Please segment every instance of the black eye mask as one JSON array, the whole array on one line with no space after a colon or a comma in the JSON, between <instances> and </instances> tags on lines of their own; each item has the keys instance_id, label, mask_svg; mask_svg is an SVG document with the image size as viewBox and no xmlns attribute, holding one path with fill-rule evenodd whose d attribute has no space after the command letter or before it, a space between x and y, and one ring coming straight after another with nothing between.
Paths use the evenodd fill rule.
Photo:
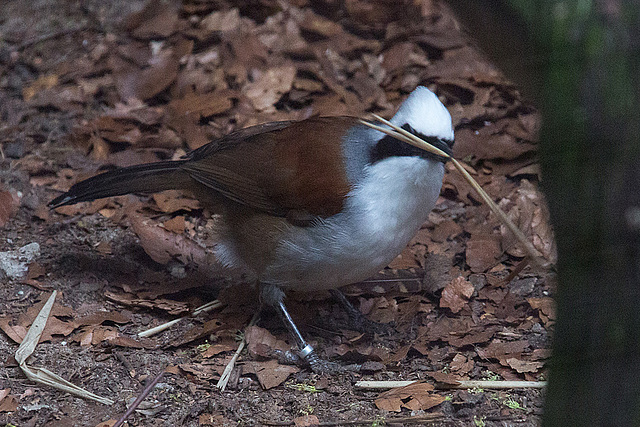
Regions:
<instances>
[{"instance_id":1,"label":"black eye mask","mask_svg":"<svg viewBox=\"0 0 640 427\"><path fill-rule=\"evenodd\" d=\"M426 151L422 149L411 145L387 135L380 140L374 147L371 153L370 159L372 163L394 156L417 156L432 159L446 164L447 158ZM426 136L417 132L410 125L405 124L402 128L436 147L449 155L452 155L452 148L454 141L442 139L434 136Z\"/></svg>"}]
</instances>

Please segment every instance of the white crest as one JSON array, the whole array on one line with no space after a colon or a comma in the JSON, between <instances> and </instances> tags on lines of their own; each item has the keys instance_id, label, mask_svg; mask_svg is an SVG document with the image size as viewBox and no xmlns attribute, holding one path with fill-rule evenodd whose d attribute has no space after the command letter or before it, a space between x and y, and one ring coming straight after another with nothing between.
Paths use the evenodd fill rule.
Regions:
<instances>
[{"instance_id":1,"label":"white crest","mask_svg":"<svg viewBox=\"0 0 640 427\"><path fill-rule=\"evenodd\" d=\"M408 124L416 131L426 136L433 136L449 140L453 140L454 136L452 125L452 120L450 114L446 108L434 93L427 88L422 86L418 86L403 103L391 121L394 125L401 126Z\"/></svg>"}]
</instances>

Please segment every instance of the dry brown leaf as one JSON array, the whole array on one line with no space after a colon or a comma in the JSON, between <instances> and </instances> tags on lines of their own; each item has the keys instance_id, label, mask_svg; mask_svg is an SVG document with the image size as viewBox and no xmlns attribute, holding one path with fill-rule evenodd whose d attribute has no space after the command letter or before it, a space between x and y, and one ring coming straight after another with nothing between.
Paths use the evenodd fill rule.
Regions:
<instances>
[{"instance_id":1,"label":"dry brown leaf","mask_svg":"<svg viewBox=\"0 0 640 427\"><path fill-rule=\"evenodd\" d=\"M125 21L125 28L130 31L133 37L143 39L155 39L168 37L174 32L178 21L178 11L172 2L158 2L151 0L145 4L143 9L138 12L130 14Z\"/></svg>"},{"instance_id":2,"label":"dry brown leaf","mask_svg":"<svg viewBox=\"0 0 640 427\"><path fill-rule=\"evenodd\" d=\"M541 298L527 298L527 301L532 308L539 310L539 315L542 320L547 323L556 319L555 310L555 303L553 299L549 297L543 297Z\"/></svg>"},{"instance_id":3,"label":"dry brown leaf","mask_svg":"<svg viewBox=\"0 0 640 427\"><path fill-rule=\"evenodd\" d=\"M542 348L544 349L536 349L532 351L531 356L530 356L532 360L545 360L550 358L552 353L551 354L551 349L547 348Z\"/></svg>"},{"instance_id":4,"label":"dry brown leaf","mask_svg":"<svg viewBox=\"0 0 640 427\"><path fill-rule=\"evenodd\" d=\"M290 65L267 69L255 82L247 84L243 89L243 93L250 99L254 107L259 111L274 112L275 110L274 104L281 98L283 94L290 91L296 74L296 68Z\"/></svg>"},{"instance_id":5,"label":"dry brown leaf","mask_svg":"<svg viewBox=\"0 0 640 427\"><path fill-rule=\"evenodd\" d=\"M59 80L59 76L54 74L55 75L45 75L41 76L36 80L32 83L22 89L23 100L28 101L41 91L52 88L58 84Z\"/></svg>"},{"instance_id":6,"label":"dry brown leaf","mask_svg":"<svg viewBox=\"0 0 640 427\"><path fill-rule=\"evenodd\" d=\"M331 20L314 13L311 9L306 9L303 17L299 21L300 28L306 31L315 33L325 37L330 37L345 32L341 25Z\"/></svg>"},{"instance_id":7,"label":"dry brown leaf","mask_svg":"<svg viewBox=\"0 0 640 427\"><path fill-rule=\"evenodd\" d=\"M112 67L114 75L116 79L116 86L122 100L126 101L132 98L136 98L142 100L146 100L156 95L168 87L175 79L178 74L179 68L179 60L170 49L158 52L155 56L150 58L146 68L139 68L123 60L112 57Z\"/></svg>"},{"instance_id":8,"label":"dry brown leaf","mask_svg":"<svg viewBox=\"0 0 640 427\"><path fill-rule=\"evenodd\" d=\"M135 99L131 99L126 102L119 102L115 104L115 108L107 111L105 115L114 119L135 121L145 125L153 125L160 124L164 116L164 109L157 107L150 107L148 106L140 100Z\"/></svg>"},{"instance_id":9,"label":"dry brown leaf","mask_svg":"<svg viewBox=\"0 0 640 427\"><path fill-rule=\"evenodd\" d=\"M60 335L67 336L73 332L78 326L74 320L70 321L59 320L59 317L67 318L72 316L73 312L71 308L54 303L51 314L41 335L40 342L51 340L52 335ZM13 340L20 344L26 333L28 327L36 317L44 305L46 301L41 301L29 307L26 311L21 314L15 322L10 322L10 318L0 318L0 328Z\"/></svg>"},{"instance_id":10,"label":"dry brown leaf","mask_svg":"<svg viewBox=\"0 0 640 427\"><path fill-rule=\"evenodd\" d=\"M118 330L112 327L97 325L89 325L81 330L79 334L73 337L72 341L77 342L84 347L92 345L97 345L103 343L107 343L112 346L116 346L132 348L155 348L156 344L145 340L137 341L131 338L121 335Z\"/></svg>"},{"instance_id":11,"label":"dry brown leaf","mask_svg":"<svg viewBox=\"0 0 640 427\"><path fill-rule=\"evenodd\" d=\"M539 140L539 133L542 121L539 113L533 112L534 113L520 114L518 115L516 120L509 120L505 129L506 132L520 139L535 142Z\"/></svg>"},{"instance_id":12,"label":"dry brown leaf","mask_svg":"<svg viewBox=\"0 0 640 427\"><path fill-rule=\"evenodd\" d=\"M52 315L47 322L46 326L43 332L40 343L41 342L47 341L51 340L53 335L58 335L67 336L71 334L77 327L77 326L74 320L68 321L60 320L54 312Z\"/></svg>"},{"instance_id":13,"label":"dry brown leaf","mask_svg":"<svg viewBox=\"0 0 640 427\"><path fill-rule=\"evenodd\" d=\"M14 325L10 323L10 318L0 318L0 329L12 340L17 343L21 343L27 331L27 327L20 325Z\"/></svg>"},{"instance_id":14,"label":"dry brown leaf","mask_svg":"<svg viewBox=\"0 0 640 427\"><path fill-rule=\"evenodd\" d=\"M137 125L131 122L117 119L105 115L97 118L92 123L99 132L100 137L113 142L125 142L131 144L137 144L140 140L142 136L142 132ZM93 145L99 144L98 140L94 140Z\"/></svg>"},{"instance_id":15,"label":"dry brown leaf","mask_svg":"<svg viewBox=\"0 0 640 427\"><path fill-rule=\"evenodd\" d=\"M471 319L459 316L451 317L445 317L447 316L438 318L435 322L430 322L425 326L421 326L418 331L418 337L427 341L436 341L438 340L449 341L457 336L461 336L469 332L473 323Z\"/></svg>"},{"instance_id":16,"label":"dry brown leaf","mask_svg":"<svg viewBox=\"0 0 640 427\"><path fill-rule=\"evenodd\" d=\"M62 214L66 216L73 216L79 214L90 214L98 212L113 201L109 199L105 198L86 203L81 203L74 205L61 206L55 209L55 212Z\"/></svg>"},{"instance_id":17,"label":"dry brown leaf","mask_svg":"<svg viewBox=\"0 0 640 427\"><path fill-rule=\"evenodd\" d=\"M412 344L408 344L395 351L389 358L386 362L398 362L405 359L409 351L412 347Z\"/></svg>"},{"instance_id":18,"label":"dry brown leaf","mask_svg":"<svg viewBox=\"0 0 640 427\"><path fill-rule=\"evenodd\" d=\"M110 300L126 305L164 310L169 314L176 315L182 315L189 312L189 308L188 303L161 298L151 300L138 298L131 294L121 293L117 293L106 291L104 296Z\"/></svg>"},{"instance_id":19,"label":"dry brown leaf","mask_svg":"<svg viewBox=\"0 0 640 427\"><path fill-rule=\"evenodd\" d=\"M388 349L381 348L374 346L367 342L363 342L356 345L352 345L344 343L342 344L326 347L325 350L327 357L340 357L345 360L362 360L363 358L369 362L380 362L389 359L390 355ZM373 368L379 367L380 365L374 363Z\"/></svg>"},{"instance_id":20,"label":"dry brown leaf","mask_svg":"<svg viewBox=\"0 0 640 427\"><path fill-rule=\"evenodd\" d=\"M297 427L304 427L319 426L319 420L317 416L313 415L304 415L293 419L294 425Z\"/></svg>"},{"instance_id":21,"label":"dry brown leaf","mask_svg":"<svg viewBox=\"0 0 640 427\"><path fill-rule=\"evenodd\" d=\"M99 325L105 322L111 322L115 323L124 324L131 322L131 318L120 311L103 311L74 319L75 323L79 326L90 325Z\"/></svg>"},{"instance_id":22,"label":"dry brown leaf","mask_svg":"<svg viewBox=\"0 0 640 427\"><path fill-rule=\"evenodd\" d=\"M118 332L111 327L93 326L89 326L77 337L77 341L79 342L81 346L97 345L104 341L110 341L114 339L119 336Z\"/></svg>"},{"instance_id":23,"label":"dry brown leaf","mask_svg":"<svg viewBox=\"0 0 640 427\"><path fill-rule=\"evenodd\" d=\"M398 315L395 320L396 326L402 329L405 327L410 327L414 324L416 316L420 313L429 313L433 312L434 308L433 304L428 299L421 295L410 294L402 301L398 303Z\"/></svg>"},{"instance_id":24,"label":"dry brown leaf","mask_svg":"<svg viewBox=\"0 0 640 427\"><path fill-rule=\"evenodd\" d=\"M185 94L181 99L174 99L169 103L167 107L171 114L171 121L172 123L178 120L188 120L195 123L204 117L208 117L222 113L230 109L233 104L231 100L231 93L227 91L223 92L213 92L198 94L191 91Z\"/></svg>"},{"instance_id":25,"label":"dry brown leaf","mask_svg":"<svg viewBox=\"0 0 640 427\"><path fill-rule=\"evenodd\" d=\"M445 308L449 308L454 313L458 313L464 306L467 300L472 296L475 289L471 283L463 277L461 276L455 278L443 289L440 301L440 307Z\"/></svg>"},{"instance_id":26,"label":"dry brown leaf","mask_svg":"<svg viewBox=\"0 0 640 427\"><path fill-rule=\"evenodd\" d=\"M43 90L34 95L28 104L37 107L52 107L64 111L73 111L78 112L82 111L83 106L87 101L87 97L84 93L81 88L76 85L69 85L67 86L59 86Z\"/></svg>"},{"instance_id":27,"label":"dry brown leaf","mask_svg":"<svg viewBox=\"0 0 640 427\"><path fill-rule=\"evenodd\" d=\"M426 372L427 375L432 378L439 383L451 385L459 385L459 382L464 379L458 374L434 371L432 372Z\"/></svg>"},{"instance_id":28,"label":"dry brown leaf","mask_svg":"<svg viewBox=\"0 0 640 427\"><path fill-rule=\"evenodd\" d=\"M198 426L220 426L229 425L232 423L226 419L222 414L203 413L198 416Z\"/></svg>"},{"instance_id":29,"label":"dry brown leaf","mask_svg":"<svg viewBox=\"0 0 640 427\"><path fill-rule=\"evenodd\" d=\"M502 252L498 238L499 236L483 234L474 234L467 243L466 252L466 261L473 272L478 273L485 272L495 265Z\"/></svg>"},{"instance_id":30,"label":"dry brown leaf","mask_svg":"<svg viewBox=\"0 0 640 427\"><path fill-rule=\"evenodd\" d=\"M100 241L95 247L95 248L99 253L107 255L112 253L112 250L111 243L107 241Z\"/></svg>"},{"instance_id":31,"label":"dry brown leaf","mask_svg":"<svg viewBox=\"0 0 640 427\"><path fill-rule=\"evenodd\" d=\"M431 239L437 242L443 242L449 239L451 239L458 235L463 231L462 227L452 220L446 220L435 226L433 230L430 234Z\"/></svg>"},{"instance_id":32,"label":"dry brown leaf","mask_svg":"<svg viewBox=\"0 0 640 427\"><path fill-rule=\"evenodd\" d=\"M482 349L478 348L476 351L480 357L487 359L489 358L502 359L507 355L520 354L526 350L530 345L527 340L523 340L506 342L502 342L494 339L486 348Z\"/></svg>"},{"instance_id":33,"label":"dry brown leaf","mask_svg":"<svg viewBox=\"0 0 640 427\"><path fill-rule=\"evenodd\" d=\"M458 348L476 344L487 343L500 328L496 326L493 327L483 327L477 328L461 337L452 337L448 340L449 344L453 346Z\"/></svg>"},{"instance_id":34,"label":"dry brown leaf","mask_svg":"<svg viewBox=\"0 0 640 427\"><path fill-rule=\"evenodd\" d=\"M540 253L550 262L555 263L557 258L555 241L550 219L550 215L543 196L536 186L527 180L522 180L517 188L507 196L508 200L516 204L508 211L509 218L521 229ZM503 237L503 246L509 254L518 257L527 255L504 225L500 230Z\"/></svg>"},{"instance_id":35,"label":"dry brown leaf","mask_svg":"<svg viewBox=\"0 0 640 427\"><path fill-rule=\"evenodd\" d=\"M229 342L227 343L219 343L211 345L207 350L200 355L204 358L210 358L219 354L223 352L232 351L236 350L238 344Z\"/></svg>"},{"instance_id":36,"label":"dry brown leaf","mask_svg":"<svg viewBox=\"0 0 640 427\"><path fill-rule=\"evenodd\" d=\"M167 230L179 234L184 232L185 228L185 220L184 216L177 216L163 223L163 227Z\"/></svg>"},{"instance_id":37,"label":"dry brown leaf","mask_svg":"<svg viewBox=\"0 0 640 427\"><path fill-rule=\"evenodd\" d=\"M207 337L223 328L223 323L218 319L213 319L204 323L204 324L192 327L188 332L184 334L177 340L171 343L171 346L178 347L199 339ZM224 325L228 328L231 327L228 325Z\"/></svg>"},{"instance_id":38,"label":"dry brown leaf","mask_svg":"<svg viewBox=\"0 0 640 427\"><path fill-rule=\"evenodd\" d=\"M516 358L509 358L505 361L510 367L514 369L519 373L536 372L545 365L543 362L521 360Z\"/></svg>"},{"instance_id":39,"label":"dry brown leaf","mask_svg":"<svg viewBox=\"0 0 640 427\"><path fill-rule=\"evenodd\" d=\"M419 4L420 5L426 2L405 3L393 1L359 0L347 0L343 3L350 20L362 30L381 30L387 28L387 26L392 27L396 24L403 26L407 25L407 16L420 16Z\"/></svg>"},{"instance_id":40,"label":"dry brown leaf","mask_svg":"<svg viewBox=\"0 0 640 427\"><path fill-rule=\"evenodd\" d=\"M478 130L464 129L456 131L456 143L454 146L454 156L457 158L464 158L471 156L477 159L495 159L514 160L528 153L533 153L536 149L536 145L532 143L523 141L519 142L516 137L504 132L504 127L508 124L508 120L506 119L496 123L489 123Z\"/></svg>"},{"instance_id":41,"label":"dry brown leaf","mask_svg":"<svg viewBox=\"0 0 640 427\"><path fill-rule=\"evenodd\" d=\"M181 210L189 211L200 208L200 203L195 199L189 198L177 190L169 190L158 193L154 193L152 196L161 212L172 213Z\"/></svg>"},{"instance_id":42,"label":"dry brown leaf","mask_svg":"<svg viewBox=\"0 0 640 427\"><path fill-rule=\"evenodd\" d=\"M0 191L0 227L4 227L10 218L17 212L20 205L20 197L17 192L13 191L8 191Z\"/></svg>"},{"instance_id":43,"label":"dry brown leaf","mask_svg":"<svg viewBox=\"0 0 640 427\"><path fill-rule=\"evenodd\" d=\"M245 329L245 338L247 345L247 350L252 356L271 357L274 350L286 351L291 348L283 341L278 339L266 329L256 326L251 326Z\"/></svg>"},{"instance_id":44,"label":"dry brown leaf","mask_svg":"<svg viewBox=\"0 0 640 427\"><path fill-rule=\"evenodd\" d=\"M411 54L415 51L419 51L420 49L415 43L409 42L401 42L399 43L395 43L388 49L382 53L383 57L382 67L390 74L395 74L403 71L406 67L412 63Z\"/></svg>"},{"instance_id":45,"label":"dry brown leaf","mask_svg":"<svg viewBox=\"0 0 640 427\"><path fill-rule=\"evenodd\" d=\"M396 388L381 394L374 402L378 409L394 412L400 412L402 407L406 408L413 411L422 410L427 410L442 403L445 399L445 397L430 393L434 388L431 384L425 383L415 383L404 387Z\"/></svg>"},{"instance_id":46,"label":"dry brown leaf","mask_svg":"<svg viewBox=\"0 0 640 427\"><path fill-rule=\"evenodd\" d=\"M401 253L389 263L388 267L394 269L407 270L405 269L421 267L415 258L415 254L409 247L405 247Z\"/></svg>"},{"instance_id":47,"label":"dry brown leaf","mask_svg":"<svg viewBox=\"0 0 640 427\"><path fill-rule=\"evenodd\" d=\"M433 294L442 289L451 282L450 270L453 263L453 260L449 257L444 255L427 252L423 260L423 266L425 273L423 280L423 286L429 293Z\"/></svg>"},{"instance_id":48,"label":"dry brown leaf","mask_svg":"<svg viewBox=\"0 0 640 427\"><path fill-rule=\"evenodd\" d=\"M46 272L45 268L35 261L29 264L27 273L26 280L31 280L39 278L45 275L47 273Z\"/></svg>"},{"instance_id":49,"label":"dry brown leaf","mask_svg":"<svg viewBox=\"0 0 640 427\"><path fill-rule=\"evenodd\" d=\"M510 172L508 174L509 177L516 177L530 175L535 175L535 180L540 181L541 179L541 166L537 163L533 163L520 167L520 168Z\"/></svg>"},{"instance_id":50,"label":"dry brown leaf","mask_svg":"<svg viewBox=\"0 0 640 427\"><path fill-rule=\"evenodd\" d=\"M450 366L451 370L459 374L466 374L472 370L474 366L474 362L472 359L468 359L463 355L458 353L454 357L452 361L449 366Z\"/></svg>"},{"instance_id":51,"label":"dry brown leaf","mask_svg":"<svg viewBox=\"0 0 640 427\"><path fill-rule=\"evenodd\" d=\"M286 365L279 365L275 359L262 362L254 361L247 362L244 366L244 373L254 373L257 377L263 389L267 390L282 384L292 373L296 373L300 371L300 369L294 366Z\"/></svg>"},{"instance_id":52,"label":"dry brown leaf","mask_svg":"<svg viewBox=\"0 0 640 427\"><path fill-rule=\"evenodd\" d=\"M449 161L445 167L445 175L442 190L444 192L451 191L457 194L457 199L462 201L468 203L470 199L479 201L480 197L476 193L471 186L466 180L455 168ZM473 175L478 175L474 173Z\"/></svg>"},{"instance_id":53,"label":"dry brown leaf","mask_svg":"<svg viewBox=\"0 0 640 427\"><path fill-rule=\"evenodd\" d=\"M138 340L118 334L114 337L109 337L109 339L103 340L111 346L115 346L131 348L140 349L154 349L158 346L154 342L148 341L142 339Z\"/></svg>"},{"instance_id":54,"label":"dry brown leaf","mask_svg":"<svg viewBox=\"0 0 640 427\"><path fill-rule=\"evenodd\" d=\"M383 323L389 323L397 319L398 313L398 304L396 298L382 296L377 298L373 299L371 309L368 313L368 318L374 322Z\"/></svg>"},{"instance_id":55,"label":"dry brown leaf","mask_svg":"<svg viewBox=\"0 0 640 427\"><path fill-rule=\"evenodd\" d=\"M17 410L18 406L18 401L15 395L9 395L11 388L0 390L0 412L13 412Z\"/></svg>"},{"instance_id":56,"label":"dry brown leaf","mask_svg":"<svg viewBox=\"0 0 640 427\"><path fill-rule=\"evenodd\" d=\"M139 238L141 245L147 254L155 261L161 264L165 264L175 258L183 261L185 264L193 260L196 265L211 265L215 264L215 260L211 259L211 264L208 263L210 257L204 247L200 246L194 241L187 238L183 235L170 232L149 220L144 220L140 215L130 215L130 220L134 231Z\"/></svg>"},{"instance_id":57,"label":"dry brown leaf","mask_svg":"<svg viewBox=\"0 0 640 427\"><path fill-rule=\"evenodd\" d=\"M226 11L215 11L203 18L200 23L200 27L209 33L214 32L231 32L236 31L239 27L241 22L240 13L238 8L233 8Z\"/></svg>"},{"instance_id":58,"label":"dry brown leaf","mask_svg":"<svg viewBox=\"0 0 640 427\"><path fill-rule=\"evenodd\" d=\"M221 366L201 363L194 363L192 364L179 364L178 367L183 371L190 374L199 379L203 381L209 382L213 379L218 378L223 369L224 369L224 365Z\"/></svg>"}]
</instances>

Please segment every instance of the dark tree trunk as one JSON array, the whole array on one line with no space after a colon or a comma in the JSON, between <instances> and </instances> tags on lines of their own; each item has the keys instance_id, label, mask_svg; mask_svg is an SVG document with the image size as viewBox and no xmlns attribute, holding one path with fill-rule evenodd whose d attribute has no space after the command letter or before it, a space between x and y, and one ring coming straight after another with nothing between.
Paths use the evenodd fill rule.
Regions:
<instances>
[{"instance_id":1,"label":"dark tree trunk","mask_svg":"<svg viewBox=\"0 0 640 427\"><path fill-rule=\"evenodd\" d=\"M528 24L542 64L515 76L516 81L535 81L535 75L542 76L540 96L544 120L540 148L544 190L548 198L558 245L558 288L555 296L558 310L544 420L544 426L640 425L640 7L637 0L602 0L590 2L575 0L510 0L504 5L510 4ZM504 34L492 26L496 39ZM474 17L468 15L465 22L474 22ZM451 5L459 4L465 1L451 0Z\"/></svg>"},{"instance_id":2,"label":"dark tree trunk","mask_svg":"<svg viewBox=\"0 0 640 427\"><path fill-rule=\"evenodd\" d=\"M592 6L589 12L579 14L577 4L565 11L554 5L553 31L543 45L548 62L545 72L544 121L541 147L544 187L549 200L559 251L559 283L556 296L558 316L555 332L550 380L545 407L545 425L640 425L640 94L639 31L638 9L628 10L618 1L601 1Z\"/></svg>"}]
</instances>

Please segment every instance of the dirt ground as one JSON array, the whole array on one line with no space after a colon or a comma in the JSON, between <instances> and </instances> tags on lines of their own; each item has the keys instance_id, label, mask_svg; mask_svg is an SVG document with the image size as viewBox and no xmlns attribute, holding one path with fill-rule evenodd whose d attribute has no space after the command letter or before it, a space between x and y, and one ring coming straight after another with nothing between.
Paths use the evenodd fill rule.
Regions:
<instances>
[{"instance_id":1,"label":"dirt ground","mask_svg":"<svg viewBox=\"0 0 640 427\"><path fill-rule=\"evenodd\" d=\"M536 142L540 115L476 48L442 2L272 0L156 2L34 0L4 2L0 15L0 361L0 424L20 426L112 426L150 380L164 370L164 376L128 420L128 425L415 425L532 426L540 423L543 399L542 388L451 388L461 380L544 381L554 317L552 268L525 266L523 251L449 164L441 197L429 220L404 252L376 278L343 289L352 303L369 319L390 326L380 333L354 331L342 306L326 295L290 295L289 302L293 317L322 357L344 364L363 363L362 371L328 376L315 375L308 368L281 364L273 355L291 348L285 328L267 311L252 328L245 328L258 308L256 292L239 277L221 278L218 264L207 255L216 218L189 197L172 192L151 196L126 196L49 211L45 204L73 183L110 167L174 158L230 131L262 122L325 115L377 113L387 118L416 85L427 85L439 95L452 114L456 133L455 155L531 240L551 266L556 256L545 204L537 188ZM92 393L115 400L113 406L94 402L27 380L14 359L19 343L53 289L59 292L46 329L28 364L44 367ZM181 316L217 297L223 307L185 319L169 329L145 339L137 333ZM354 384L361 380L421 380L420 384L393 391L360 389ZM247 342L225 392L215 386L243 335Z\"/></svg>"}]
</instances>

